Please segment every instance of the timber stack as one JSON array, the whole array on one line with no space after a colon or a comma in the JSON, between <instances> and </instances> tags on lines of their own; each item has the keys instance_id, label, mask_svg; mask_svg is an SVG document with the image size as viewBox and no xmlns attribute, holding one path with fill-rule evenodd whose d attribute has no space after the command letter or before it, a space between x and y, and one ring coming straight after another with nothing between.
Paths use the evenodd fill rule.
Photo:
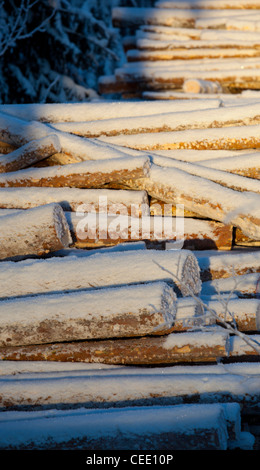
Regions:
<instances>
[{"instance_id":1,"label":"timber stack","mask_svg":"<svg viewBox=\"0 0 260 470\"><path fill-rule=\"evenodd\" d=\"M128 63L121 70L114 89L108 87L105 92L121 91L121 99L103 100L88 103L0 105L0 394L0 449L54 448L129 449L214 449L255 448L259 421L260 347L260 98L257 92L243 89L257 87L258 54L257 33L247 35L249 44L244 48L245 38L240 29L249 25L256 27L256 9L260 10L259 1L218 0L218 12L215 0L182 2L187 9L179 10L179 2L159 2L153 12L136 9L115 9L114 22L121 27L127 21L140 28L134 38L126 39ZM230 70L232 60L234 64L233 82L228 81L225 70ZM123 99L128 89L120 86L130 85L133 99ZM244 66L241 76L240 57Z\"/></svg>"}]
</instances>

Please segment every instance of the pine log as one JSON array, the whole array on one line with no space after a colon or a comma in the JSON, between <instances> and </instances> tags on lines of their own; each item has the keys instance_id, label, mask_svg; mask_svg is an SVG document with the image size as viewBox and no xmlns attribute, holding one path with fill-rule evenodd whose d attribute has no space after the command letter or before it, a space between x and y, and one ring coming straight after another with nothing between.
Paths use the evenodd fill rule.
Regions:
<instances>
[{"instance_id":1,"label":"pine log","mask_svg":"<svg viewBox=\"0 0 260 470\"><path fill-rule=\"evenodd\" d=\"M180 9L178 8L185 9L204 9L209 10L213 9L214 10L231 9L256 10L260 9L260 2L257 0L200 0L178 1L171 0L167 1L164 0L160 0L155 3L155 8L168 8L172 9L175 8Z\"/></svg>"},{"instance_id":2,"label":"pine log","mask_svg":"<svg viewBox=\"0 0 260 470\"><path fill-rule=\"evenodd\" d=\"M112 340L86 341L23 346L1 347L0 352L0 358L7 360L14 360L14 358L21 360L43 360L65 361L112 364L147 365L193 362L216 362L219 358L228 356L228 335L222 327L219 331L215 326L208 326L213 330L191 332L175 333L159 336L148 336L140 338L129 338Z\"/></svg>"},{"instance_id":3,"label":"pine log","mask_svg":"<svg viewBox=\"0 0 260 470\"><path fill-rule=\"evenodd\" d=\"M198 164L210 168L218 169L224 171L245 176L248 178L260 179L260 152L256 152L246 155L244 154L240 155L221 158L216 158L204 160L199 161Z\"/></svg>"},{"instance_id":4,"label":"pine log","mask_svg":"<svg viewBox=\"0 0 260 470\"><path fill-rule=\"evenodd\" d=\"M233 126L222 128L193 129L180 131L152 133L129 135L121 135L110 137L103 136L100 140L103 142L110 143L139 150L164 150L177 149L214 150L229 150L252 149L260 148L259 125L241 126Z\"/></svg>"},{"instance_id":5,"label":"pine log","mask_svg":"<svg viewBox=\"0 0 260 470\"><path fill-rule=\"evenodd\" d=\"M241 362L220 364L200 365L178 365L163 367L153 367L152 372L150 367L134 367L75 362L68 362L21 360L11 361L1 361L1 385L2 399L1 406L5 409L21 405L27 405L32 413L32 408L42 405L46 408L47 404L52 408L58 403L64 407L71 407L72 401L75 406L81 405L93 408L110 406L115 407L122 407L134 405L174 405L182 403L222 403L233 402L237 402L245 413L251 411L259 400L259 362ZM46 392L43 396L43 384L47 384ZM50 385L53 385L54 393L50 395ZM9 348L10 352L18 348Z\"/></svg>"},{"instance_id":6,"label":"pine log","mask_svg":"<svg viewBox=\"0 0 260 470\"><path fill-rule=\"evenodd\" d=\"M97 254L87 257L69 257L40 260L30 260L17 263L9 262L0 264L0 297L10 297L42 293L106 287L143 283L161 280L168 282L180 296L185 296L199 293L201 288L200 274L197 260L194 254L188 250L173 250L165 252L158 250L114 252L109 254ZM9 281L9 273L12 277L12 286Z\"/></svg>"},{"instance_id":7,"label":"pine log","mask_svg":"<svg viewBox=\"0 0 260 470\"><path fill-rule=\"evenodd\" d=\"M179 209L173 204L168 204L155 198L151 197L150 202L150 215L153 216L171 216L175 217L179 215ZM199 215L191 211L189 211L184 208L183 211L183 215L185 218L189 217L203 219Z\"/></svg>"},{"instance_id":8,"label":"pine log","mask_svg":"<svg viewBox=\"0 0 260 470\"><path fill-rule=\"evenodd\" d=\"M255 31L259 32L260 30L260 20L259 15L249 16L245 15L243 19L237 18L228 18L226 22L225 21L225 26L227 30L241 30L246 32L249 31L255 32Z\"/></svg>"},{"instance_id":9,"label":"pine log","mask_svg":"<svg viewBox=\"0 0 260 470\"><path fill-rule=\"evenodd\" d=\"M210 405L187 405L160 407L130 407L126 409L112 409L103 411L95 410L52 411L52 414L39 412L35 414L31 425L29 412L23 413L22 418L16 419L5 413L4 422L5 432L0 433L0 449L24 450L33 448L40 450L54 449L72 450L76 448L109 450L112 448L116 450L129 449L139 450L141 448L145 450L152 448L156 450L176 450L180 449L191 450L195 449L204 450L227 450L229 435L225 409L222 404ZM93 466L104 461L103 457L99 457L93 456L87 456L86 463ZM165 460L169 463L174 457L169 454ZM15 438L12 437L15 431Z\"/></svg>"},{"instance_id":10,"label":"pine log","mask_svg":"<svg viewBox=\"0 0 260 470\"><path fill-rule=\"evenodd\" d=\"M86 213L90 212L107 213L110 215L118 213L123 214L128 214L134 217L138 217L142 215L149 216L149 203L146 191L113 190L111 189L89 189L67 188L62 187L56 188L39 187L41 188L28 187L22 188L0 188L0 209L28 209L33 207L51 203L59 203L64 211L74 211L82 216Z\"/></svg>"},{"instance_id":11,"label":"pine log","mask_svg":"<svg viewBox=\"0 0 260 470\"><path fill-rule=\"evenodd\" d=\"M184 220L180 217L143 216L138 219L135 217L130 217L126 215L108 216L105 214L88 214L81 218L72 213L67 213L66 217L70 227L75 246L82 247L100 246L121 243L125 241L141 240L156 241L175 241L179 243L181 247L192 249L213 249L230 250L232 246L233 236L233 231L232 226L219 223L212 221L189 218Z\"/></svg>"},{"instance_id":12,"label":"pine log","mask_svg":"<svg viewBox=\"0 0 260 470\"><path fill-rule=\"evenodd\" d=\"M259 355L255 349L244 341L244 339L239 337L235 335L230 338L230 350L229 354L231 358L247 357L254 357L259 358ZM259 349L260 343L260 337L259 333L254 335L250 335L249 338L253 341L255 342Z\"/></svg>"},{"instance_id":13,"label":"pine log","mask_svg":"<svg viewBox=\"0 0 260 470\"><path fill-rule=\"evenodd\" d=\"M244 51L247 45L249 50L259 50L259 38L255 36L246 36L245 38L242 32L241 36L235 34L225 33L217 36L215 32L214 39L211 35L202 33L199 40L193 39L195 40L181 38L180 40L173 37L167 37L161 40L146 38L137 38L136 43L136 48L139 50L144 50L148 51L159 50L159 51L170 50L184 51L189 50L207 50L212 49L216 50L227 49L231 50L232 48Z\"/></svg>"},{"instance_id":14,"label":"pine log","mask_svg":"<svg viewBox=\"0 0 260 470\"><path fill-rule=\"evenodd\" d=\"M186 93L207 93L205 94L212 93L222 93L223 91L221 85L217 82L208 81L204 80L193 79L189 79L184 81L183 87L183 91Z\"/></svg>"},{"instance_id":15,"label":"pine log","mask_svg":"<svg viewBox=\"0 0 260 470\"><path fill-rule=\"evenodd\" d=\"M116 118L131 117L143 115L152 115L157 113L158 105L147 100L148 101L136 102L137 103L113 101L106 102L68 103L28 104L4 105L0 105L0 111L14 117L27 121L38 121L48 123L53 123L83 121L96 121ZM206 100L198 104L193 102L184 104L178 102L170 104L163 102L159 103L161 112L173 112L197 109L207 109L208 105ZM211 103L212 107L219 107L219 101L216 99ZM259 64L254 61L251 66L256 68Z\"/></svg>"},{"instance_id":16,"label":"pine log","mask_svg":"<svg viewBox=\"0 0 260 470\"><path fill-rule=\"evenodd\" d=\"M40 255L52 251L56 251L65 247L72 243L69 227L62 208L57 204L48 204L43 206L33 208L26 211L20 211L12 215L7 215L0 218L0 224L1 228L0 237L0 259L3 259L26 255Z\"/></svg>"},{"instance_id":17,"label":"pine log","mask_svg":"<svg viewBox=\"0 0 260 470\"><path fill-rule=\"evenodd\" d=\"M141 180L135 180L131 185L132 189L145 189L148 193L151 196L171 204L183 204L185 209L205 217L240 228L246 236L256 240L260 240L260 229L259 194L249 192L239 192L204 178L196 176L175 168L163 168L152 164L149 177Z\"/></svg>"},{"instance_id":18,"label":"pine log","mask_svg":"<svg viewBox=\"0 0 260 470\"><path fill-rule=\"evenodd\" d=\"M259 273L252 273L220 279L216 279L209 281L202 282L202 286L201 295L208 295L221 294L232 293L236 294L240 298L257 298L259 295L259 280L260 276Z\"/></svg>"},{"instance_id":19,"label":"pine log","mask_svg":"<svg viewBox=\"0 0 260 470\"><path fill-rule=\"evenodd\" d=\"M180 112L162 112L158 105L158 112L152 115L147 116L129 117L125 118L105 119L98 121L92 121L61 123L52 124L58 131L73 133L85 137L116 136L119 134L139 134L151 132L158 133L172 131L182 131L186 129L195 129L224 127L235 126L256 125L260 123L260 102L255 104L226 107L223 115L223 108L186 111Z\"/></svg>"},{"instance_id":20,"label":"pine log","mask_svg":"<svg viewBox=\"0 0 260 470\"><path fill-rule=\"evenodd\" d=\"M171 287L164 282L155 282L149 284L106 289L84 292L64 293L49 295L41 295L34 297L25 297L18 299L0 301L0 346L13 346L49 343L80 340L130 337L150 335L159 335L169 333L172 329L176 312L176 297Z\"/></svg>"},{"instance_id":21,"label":"pine log","mask_svg":"<svg viewBox=\"0 0 260 470\"><path fill-rule=\"evenodd\" d=\"M247 331L251 332L260 330L260 299L231 299L225 303L218 300L212 300L206 301L207 308L205 308L205 313L209 309L213 309L217 316L222 320L232 323L236 325L239 331ZM210 316L210 310L209 313Z\"/></svg>"},{"instance_id":22,"label":"pine log","mask_svg":"<svg viewBox=\"0 0 260 470\"><path fill-rule=\"evenodd\" d=\"M31 168L9 173L4 173L0 175L0 187L27 187L31 186L38 187L60 187L89 188L101 188L108 183L119 183L124 180L147 177L150 165L150 161L148 157L135 158L126 156L125 158L118 158L107 160L100 160L86 161L68 165L60 166L55 166L43 168Z\"/></svg>"},{"instance_id":23,"label":"pine log","mask_svg":"<svg viewBox=\"0 0 260 470\"><path fill-rule=\"evenodd\" d=\"M0 159L0 173L10 172L15 171L31 166L36 163L60 151L60 146L59 141L57 136L53 135L45 138L34 140L24 145Z\"/></svg>"},{"instance_id":24,"label":"pine log","mask_svg":"<svg viewBox=\"0 0 260 470\"><path fill-rule=\"evenodd\" d=\"M237 191L249 191L254 192L260 194L260 182L253 178L245 177L241 175L230 173L221 169L217 169L207 166L207 161L205 166L198 163L184 162L176 160L173 158L170 159L159 155L155 155L151 154L151 161L156 165L162 167L177 168L190 174L196 176L202 177L226 187L230 188Z\"/></svg>"},{"instance_id":25,"label":"pine log","mask_svg":"<svg viewBox=\"0 0 260 470\"><path fill-rule=\"evenodd\" d=\"M34 139L38 139L56 134L59 139L61 147L61 152L69 156L78 161L104 159L118 158L124 155L115 149L102 147L96 142L90 141L90 139L84 139L75 135L68 134L61 132L51 127L51 125L34 121L27 121L10 115L6 113L0 112L0 139L9 144L18 147L27 143Z\"/></svg>"},{"instance_id":26,"label":"pine log","mask_svg":"<svg viewBox=\"0 0 260 470\"><path fill-rule=\"evenodd\" d=\"M205 12L198 10L173 9L153 8L125 7L118 7L112 9L112 17L113 25L121 28L127 26L131 26L136 27L143 24L156 25L164 25L166 26L190 28L194 27L197 20L205 16ZM212 19L224 19L228 16L243 17L244 11L240 9L234 10L207 11L207 18Z\"/></svg>"},{"instance_id":27,"label":"pine log","mask_svg":"<svg viewBox=\"0 0 260 470\"><path fill-rule=\"evenodd\" d=\"M174 332L187 331L191 329L198 328L210 325L214 325L216 323L216 319L211 315L204 311L202 304L192 297L188 297L184 298L177 298L177 309L175 317L174 324L172 331Z\"/></svg>"},{"instance_id":28,"label":"pine log","mask_svg":"<svg viewBox=\"0 0 260 470\"><path fill-rule=\"evenodd\" d=\"M245 236L242 231L237 228L236 228L233 235L234 245L238 246L247 247L260 247L260 241L258 240L253 240L249 237Z\"/></svg>"},{"instance_id":29,"label":"pine log","mask_svg":"<svg viewBox=\"0 0 260 470\"><path fill-rule=\"evenodd\" d=\"M238 253L234 251L228 254L215 253L198 256L198 261L200 268L202 282L217 279L229 278L233 276L238 276L251 273L260 273L260 250L247 250Z\"/></svg>"},{"instance_id":30,"label":"pine log","mask_svg":"<svg viewBox=\"0 0 260 470\"><path fill-rule=\"evenodd\" d=\"M202 59L246 59L259 57L259 50L254 48L245 48L244 49L230 48L211 48L172 50L155 50L133 49L129 50L126 54L127 62L150 61L159 61L190 60L190 61ZM183 84L183 80L173 78L170 82L172 84L171 88L175 88ZM231 85L235 80L237 70L229 80ZM202 76L198 71L197 78L208 79L209 76ZM216 80L220 81L220 74L216 73ZM126 82L130 88L131 82ZM220 20L219 22L216 22L218 27L218 23L223 24ZM163 88L163 82L161 82L161 88ZM241 74L245 77L246 77L246 74ZM222 87L225 84L223 80ZM251 87L254 88L253 82ZM253 75L253 71L251 71L251 75ZM246 88L245 84L242 88ZM201 23L203 23L202 19Z\"/></svg>"}]
</instances>

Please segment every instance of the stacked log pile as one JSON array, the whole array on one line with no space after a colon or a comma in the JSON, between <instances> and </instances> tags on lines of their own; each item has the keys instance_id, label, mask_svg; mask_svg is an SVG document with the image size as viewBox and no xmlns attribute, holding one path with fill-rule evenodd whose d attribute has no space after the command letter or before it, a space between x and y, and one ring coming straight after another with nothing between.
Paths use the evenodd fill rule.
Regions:
<instances>
[{"instance_id":1,"label":"stacked log pile","mask_svg":"<svg viewBox=\"0 0 260 470\"><path fill-rule=\"evenodd\" d=\"M64 105L25 105L1 106L0 133L3 164L0 179L0 404L4 432L0 433L0 448L44 448L51 443L66 448L85 445L87 432L89 449L110 444L108 437L99 439L100 419L108 420L107 432L114 435L116 446L139 445L143 449L146 441L155 448L172 448L172 439L179 448L253 448L253 434L245 434L240 420L254 412L259 399L260 259L260 204L258 134L260 105L226 105L226 116L218 100L186 100L174 101L104 102ZM159 423L161 431L147 437L146 422ZM25 440L23 426L29 415L35 417L32 429ZM193 428L185 417L200 414L206 418ZM138 411L142 425L138 437L129 423L135 422ZM110 408L92 411L93 437L86 425L92 407ZM10 442L14 427L20 431L21 440ZM49 411L51 407L54 433L48 434ZM64 436L59 429L65 418L70 432ZM197 145L177 145L178 142L195 142L194 132L198 132ZM12 410L20 411L14 420ZM72 435L71 420L76 420Z\"/></svg>"},{"instance_id":2,"label":"stacked log pile","mask_svg":"<svg viewBox=\"0 0 260 470\"><path fill-rule=\"evenodd\" d=\"M100 94L118 93L130 97L148 97L152 99L160 97L175 99L180 95L185 98L186 93L191 93L195 97L201 94L211 94L240 93L249 89L260 90L259 74L260 27L259 2L220 2L209 0L204 2L194 1L168 1L158 0L152 8L128 7L118 7L113 9L113 24L123 31L126 27L130 33L123 40L127 62L111 76L101 77L99 83Z\"/></svg>"}]
</instances>

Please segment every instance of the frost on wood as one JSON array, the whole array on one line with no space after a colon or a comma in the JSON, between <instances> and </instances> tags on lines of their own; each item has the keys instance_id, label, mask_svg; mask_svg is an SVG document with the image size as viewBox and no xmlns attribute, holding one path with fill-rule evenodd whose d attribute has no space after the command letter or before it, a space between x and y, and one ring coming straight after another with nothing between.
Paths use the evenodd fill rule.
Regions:
<instances>
[{"instance_id":1,"label":"frost on wood","mask_svg":"<svg viewBox=\"0 0 260 470\"><path fill-rule=\"evenodd\" d=\"M62 208L57 204L48 204L43 206L30 209L26 211L21 211L1 217L0 222L1 231L0 234L0 258L3 259L17 257L24 255L39 255L64 248L72 243L69 227Z\"/></svg>"},{"instance_id":2,"label":"frost on wood","mask_svg":"<svg viewBox=\"0 0 260 470\"><path fill-rule=\"evenodd\" d=\"M172 330L176 313L176 297L171 287L163 282L154 282L149 284L102 289L49 295L41 295L34 297L24 297L20 299L10 299L0 302L0 323L1 327L0 346L9 346L48 343L73 340L109 338L131 336L156 335L168 333Z\"/></svg>"},{"instance_id":3,"label":"frost on wood","mask_svg":"<svg viewBox=\"0 0 260 470\"><path fill-rule=\"evenodd\" d=\"M188 296L191 292L198 294L201 288L200 273L196 256L189 250L173 250L168 252L156 250L116 252L108 254L102 253L87 257L73 257L57 258L42 260L25 260L18 263L9 262L0 264L0 297L11 297L29 294L64 291L71 291L75 289L109 287L130 284L143 283L160 280L165 280L175 288L179 296ZM10 286L8 275L12 276L12 285Z\"/></svg>"}]
</instances>

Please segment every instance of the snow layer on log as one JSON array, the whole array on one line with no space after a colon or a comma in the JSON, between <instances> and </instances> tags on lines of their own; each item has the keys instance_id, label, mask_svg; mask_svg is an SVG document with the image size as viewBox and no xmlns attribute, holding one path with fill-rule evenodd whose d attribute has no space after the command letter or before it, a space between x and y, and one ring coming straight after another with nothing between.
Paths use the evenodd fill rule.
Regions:
<instances>
[{"instance_id":1,"label":"snow layer on log","mask_svg":"<svg viewBox=\"0 0 260 470\"><path fill-rule=\"evenodd\" d=\"M171 287L162 281L143 285L129 286L83 292L65 293L50 295L43 295L13 299L0 302L0 346L13 346L29 344L36 344L66 341L133 336L153 335L169 333L172 329L177 308L176 303L176 297Z\"/></svg>"},{"instance_id":2,"label":"snow layer on log","mask_svg":"<svg viewBox=\"0 0 260 470\"><path fill-rule=\"evenodd\" d=\"M249 191L242 192L237 191L201 177L192 175L182 170L176 168L162 167L152 164L149 177L141 180L136 180L131 183L132 189L145 189L151 196L155 198L171 204L183 204L185 209L201 216L209 218L226 224L230 224L240 228L245 235L257 241L260 237L260 195Z\"/></svg>"},{"instance_id":3,"label":"snow layer on log","mask_svg":"<svg viewBox=\"0 0 260 470\"><path fill-rule=\"evenodd\" d=\"M250 273L252 274L247 274L220 279L215 279L211 281L207 281L202 283L201 295L210 295L226 293L232 292L236 294L240 297L254 297L259 294L259 285L260 273Z\"/></svg>"},{"instance_id":4,"label":"snow layer on log","mask_svg":"<svg viewBox=\"0 0 260 470\"><path fill-rule=\"evenodd\" d=\"M72 243L69 227L64 213L60 205L56 204L48 204L43 206L33 208L26 211L21 211L1 217L0 222L0 247L0 259L11 258L26 255L39 255L64 248Z\"/></svg>"},{"instance_id":5,"label":"snow layer on log","mask_svg":"<svg viewBox=\"0 0 260 470\"><path fill-rule=\"evenodd\" d=\"M238 253L234 252L229 254L217 253L208 254L199 256L198 259L199 267L200 265L201 279L204 281L235 276L251 273L260 273L260 251L256 250L250 251L247 250L246 252L240 252Z\"/></svg>"},{"instance_id":6,"label":"snow layer on log","mask_svg":"<svg viewBox=\"0 0 260 470\"><path fill-rule=\"evenodd\" d=\"M39 187L25 187L21 188L0 188L0 209L26 209L50 203L59 203L64 211L79 211L80 213L89 212L107 212L111 214L121 210L122 213L130 214L137 217L142 213L149 216L149 205L146 191L113 190L111 189L90 189L68 188L61 187L57 188Z\"/></svg>"},{"instance_id":7,"label":"snow layer on log","mask_svg":"<svg viewBox=\"0 0 260 470\"><path fill-rule=\"evenodd\" d=\"M148 176L150 161L148 157L141 157L137 158L124 156L125 158L118 158L114 159L86 161L62 166L54 166L43 168L31 168L9 173L2 173L0 176L0 187L16 187L20 186L49 187L59 187L63 186L82 188L99 188L108 183L119 183L123 180L132 179L140 177Z\"/></svg>"},{"instance_id":8,"label":"snow layer on log","mask_svg":"<svg viewBox=\"0 0 260 470\"><path fill-rule=\"evenodd\" d=\"M169 251L151 250L116 252L108 254L97 254L87 257L71 257L40 260L25 260L18 263L10 262L4 262L0 264L0 297L12 297L31 294L62 291L71 291L77 289L119 286L121 285L143 283L160 280L165 280L173 286L179 294L185 296L190 295L190 291L196 294L200 293L201 286L199 265L195 256L190 250L173 250ZM9 276L12 276L12 285L10 286Z\"/></svg>"},{"instance_id":9,"label":"snow layer on log","mask_svg":"<svg viewBox=\"0 0 260 470\"><path fill-rule=\"evenodd\" d=\"M208 307L205 308L206 312L210 309L213 309L220 319L230 322L235 323L239 331L255 331L260 330L260 300L256 299L233 299L226 301L223 298L223 301L218 300L214 300L204 301ZM210 310L208 313L210 314Z\"/></svg>"},{"instance_id":10,"label":"snow layer on log","mask_svg":"<svg viewBox=\"0 0 260 470\"><path fill-rule=\"evenodd\" d=\"M22 146L18 149L12 152L5 156L0 158L0 172L3 173L11 171L15 171L31 166L31 165L49 157L54 154L61 151L60 143L59 142L58 137L54 135L49 136L41 139L34 140Z\"/></svg>"},{"instance_id":11,"label":"snow layer on log","mask_svg":"<svg viewBox=\"0 0 260 470\"><path fill-rule=\"evenodd\" d=\"M159 407L145 407L103 410L94 410L82 409L70 411L34 412L29 416L25 413L5 414L3 418L3 431L0 436L0 449L28 449L32 448L40 450L53 449L75 449L75 444L77 449L95 449L108 450L112 448L118 450L127 449L148 450L175 449L226 450L228 446L228 429L225 410L223 405L190 405Z\"/></svg>"},{"instance_id":12,"label":"snow layer on log","mask_svg":"<svg viewBox=\"0 0 260 470\"><path fill-rule=\"evenodd\" d=\"M259 124L260 120L260 103L254 104L226 107L224 114L222 108L179 112L161 112L158 108L156 113L150 116L144 116L142 111L142 114L136 117L132 117L108 119L98 121L89 121L62 123L54 124L55 128L61 131L80 135L86 137L97 137L101 135L134 134L153 132L177 131L186 129L218 127Z\"/></svg>"},{"instance_id":13,"label":"snow layer on log","mask_svg":"<svg viewBox=\"0 0 260 470\"><path fill-rule=\"evenodd\" d=\"M188 102L184 105L183 102L167 103L163 101L155 104L149 101L135 102L136 103L115 101L88 103L74 103L28 104L4 105L0 105L0 111L18 118L31 121L37 121L53 123L64 122L87 121L95 121L114 118L135 116L157 114L159 109L161 113L168 112L173 112L196 109L204 109L208 108L208 103L205 99L198 104L194 102ZM210 103L210 107L219 107L219 100L216 99Z\"/></svg>"},{"instance_id":14,"label":"snow layer on log","mask_svg":"<svg viewBox=\"0 0 260 470\"><path fill-rule=\"evenodd\" d=\"M178 1L174 1L172 0L168 1L162 0L158 0L160 1L155 2L155 8L175 8L180 9L178 8L187 9L204 9L208 10L213 9L213 10L232 9L241 9L245 10L249 9L260 9L260 4L259 0L241 0L243 1L237 0L200 0Z\"/></svg>"},{"instance_id":15,"label":"snow layer on log","mask_svg":"<svg viewBox=\"0 0 260 470\"><path fill-rule=\"evenodd\" d=\"M19 346L2 346L0 352L0 358L8 360L43 360L68 361L95 363L139 365L149 365L179 363L202 362L216 362L219 358L223 358L228 355L229 347L229 335L225 329L214 326L210 326L204 331L174 333L158 336L145 336L141 338L119 338L115 340L110 339L95 341L97 340L46 344Z\"/></svg>"}]
</instances>

